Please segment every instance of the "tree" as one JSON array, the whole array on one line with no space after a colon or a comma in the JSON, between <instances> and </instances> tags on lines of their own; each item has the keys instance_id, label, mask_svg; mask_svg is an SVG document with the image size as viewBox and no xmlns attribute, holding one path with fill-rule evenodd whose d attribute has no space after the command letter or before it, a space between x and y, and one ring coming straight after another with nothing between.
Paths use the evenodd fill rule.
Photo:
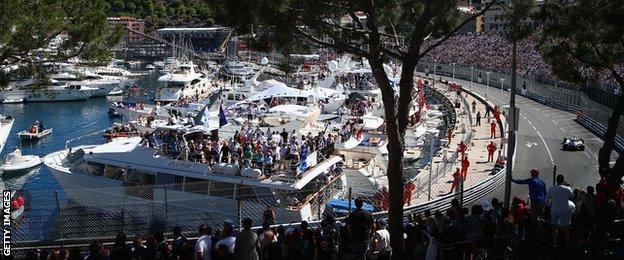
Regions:
<instances>
[{"instance_id":1,"label":"tree","mask_svg":"<svg viewBox=\"0 0 624 260\"><path fill-rule=\"evenodd\" d=\"M0 2L0 53L0 65L27 64L37 67L46 61L61 61L76 57L80 57L91 60L100 60L109 59L109 48L118 42L121 37L121 28L112 28L108 26L105 13L105 2L101 0L78 0L74 1L54 0L41 1L21 0L6 0ZM46 59L42 58L38 50L48 47L57 37L63 37L63 41L58 46L56 53L49 54ZM7 79L7 75L0 75L0 78ZM5 74L4 70L0 70L0 74Z\"/></svg>"},{"instance_id":2,"label":"tree","mask_svg":"<svg viewBox=\"0 0 624 260\"><path fill-rule=\"evenodd\" d=\"M219 4L220 15L219 19L224 23L237 28L240 34L253 25L269 27L275 44L289 45L297 38L319 47L329 48L341 53L348 53L368 60L374 77L381 91L388 139L388 178L390 198L389 217L393 259L403 259L403 229L402 225L403 213L403 181L405 136L409 121L408 117L414 86L414 71L421 58L448 39L464 25L483 13L497 1L495 0L463 22L458 21L457 0L387 0L383 1L365 0L320 0L221 0ZM384 61L390 58L400 61L402 65L399 93L395 93L383 67ZM426 48L422 48L424 39L430 36L441 37L439 41ZM406 45L400 43L400 37L405 37ZM348 23L340 22L348 19Z\"/></svg>"},{"instance_id":3,"label":"tree","mask_svg":"<svg viewBox=\"0 0 624 260\"><path fill-rule=\"evenodd\" d=\"M578 0L573 3L563 0L551 0L545 2L545 7L542 14L545 26L539 41L540 51L552 66L555 73L559 78L573 82L583 84L599 79L615 81L621 93L624 87L624 32L624 2L608 0ZM620 155L613 166L610 165L610 159L614 149L615 138L620 120L624 112L624 95L620 94L609 118L603 144L598 153L599 172L601 180L600 186L609 188L605 189L597 188L597 192L605 197L621 200L621 189L620 185L624 172L624 156Z\"/></svg>"}]
</instances>

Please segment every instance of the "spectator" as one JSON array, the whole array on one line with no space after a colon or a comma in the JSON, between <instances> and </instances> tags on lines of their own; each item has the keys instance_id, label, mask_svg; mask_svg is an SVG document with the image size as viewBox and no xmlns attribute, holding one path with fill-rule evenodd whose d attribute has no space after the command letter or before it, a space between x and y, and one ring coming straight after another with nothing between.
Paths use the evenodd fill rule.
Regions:
<instances>
[{"instance_id":1,"label":"spectator","mask_svg":"<svg viewBox=\"0 0 624 260\"><path fill-rule=\"evenodd\" d=\"M132 252L130 247L126 245L127 236L125 233L121 232L116 235L115 243L112 249L111 254L110 256L111 260L122 259L129 259L131 258L131 254Z\"/></svg>"},{"instance_id":2,"label":"spectator","mask_svg":"<svg viewBox=\"0 0 624 260\"><path fill-rule=\"evenodd\" d=\"M198 232L200 236L195 245L195 253L194 260L210 260L211 258L212 241L211 234L212 233L210 227L204 224L199 226Z\"/></svg>"},{"instance_id":3,"label":"spectator","mask_svg":"<svg viewBox=\"0 0 624 260\"><path fill-rule=\"evenodd\" d=\"M188 246L188 242L186 236L182 235L182 230L179 226L175 226L172 231L174 239L171 245L171 258L176 260L183 259L188 259L194 257L190 255L189 255L187 250Z\"/></svg>"},{"instance_id":4,"label":"spectator","mask_svg":"<svg viewBox=\"0 0 624 260\"><path fill-rule=\"evenodd\" d=\"M390 235L387 229L387 222L384 218L377 221L377 229L374 234L372 238L371 245L371 249L372 251L368 258L372 260L386 260L390 259L391 254L390 239Z\"/></svg>"},{"instance_id":5,"label":"spectator","mask_svg":"<svg viewBox=\"0 0 624 260\"><path fill-rule=\"evenodd\" d=\"M357 198L355 201L356 210L354 212L350 213L346 221L351 235L352 250L354 255L356 259L365 259L366 254L368 250L368 246L370 243L371 231L374 227L374 221L371 213L367 212L363 210L363 203L364 203L362 198Z\"/></svg>"},{"instance_id":6,"label":"spectator","mask_svg":"<svg viewBox=\"0 0 624 260\"><path fill-rule=\"evenodd\" d=\"M171 245L168 244L165 237L163 231L159 230L154 233L154 238L156 243L155 252L155 259L161 259L165 260L170 258L171 249Z\"/></svg>"},{"instance_id":7,"label":"spectator","mask_svg":"<svg viewBox=\"0 0 624 260\"><path fill-rule=\"evenodd\" d=\"M251 230L252 224L252 220L249 218L244 218L242 224L243 230L237 236L235 242L234 255L235 259L246 260L259 260L258 251L259 251L258 244L258 235Z\"/></svg>"},{"instance_id":8,"label":"spectator","mask_svg":"<svg viewBox=\"0 0 624 260\"><path fill-rule=\"evenodd\" d=\"M145 260L150 259L148 255L148 252L143 239L140 235L136 235L133 240L133 245L131 249L131 258L134 259L141 260Z\"/></svg>"},{"instance_id":9,"label":"spectator","mask_svg":"<svg viewBox=\"0 0 624 260\"><path fill-rule=\"evenodd\" d=\"M278 243L277 244L277 240L273 231L269 229L263 233L264 237L264 241L268 241L267 242L262 248L261 259L264 260L278 260L282 259L282 251ZM319 258L322 259L324 258Z\"/></svg>"},{"instance_id":10,"label":"spectator","mask_svg":"<svg viewBox=\"0 0 624 260\"><path fill-rule=\"evenodd\" d=\"M531 206L531 218L534 223L542 213L544 209L544 205L546 198L547 193L546 188L545 182L539 177L539 170L535 169L530 170L531 177L523 180L513 180L511 181L517 184L525 184L529 186L529 194Z\"/></svg>"},{"instance_id":11,"label":"spectator","mask_svg":"<svg viewBox=\"0 0 624 260\"><path fill-rule=\"evenodd\" d=\"M103 248L102 244L98 241L93 241L89 246L89 255L84 259L87 260L102 260L107 259L103 254Z\"/></svg>"},{"instance_id":12,"label":"spectator","mask_svg":"<svg viewBox=\"0 0 624 260\"><path fill-rule=\"evenodd\" d=\"M265 225L270 226L275 224L276 218L276 214L275 210L270 206L272 205L267 205L267 207L264 212L263 215L263 226Z\"/></svg>"},{"instance_id":13,"label":"spectator","mask_svg":"<svg viewBox=\"0 0 624 260\"><path fill-rule=\"evenodd\" d=\"M232 225L228 225L226 224L223 229L222 234L222 239L217 242L215 246L218 249L219 253L223 251L219 250L219 246L224 245L226 246L228 253L229 253L233 254L235 245L236 237L233 236L233 227Z\"/></svg>"},{"instance_id":14,"label":"spectator","mask_svg":"<svg viewBox=\"0 0 624 260\"><path fill-rule=\"evenodd\" d=\"M551 224L553 227L553 238L555 243L557 243L557 229L569 226L571 224L572 210L573 210L570 204L573 197L572 189L564 184L564 175L557 175L556 180L557 185L550 188L547 194L547 197L550 202L551 208ZM566 231L566 243L569 243L569 237Z\"/></svg>"}]
</instances>

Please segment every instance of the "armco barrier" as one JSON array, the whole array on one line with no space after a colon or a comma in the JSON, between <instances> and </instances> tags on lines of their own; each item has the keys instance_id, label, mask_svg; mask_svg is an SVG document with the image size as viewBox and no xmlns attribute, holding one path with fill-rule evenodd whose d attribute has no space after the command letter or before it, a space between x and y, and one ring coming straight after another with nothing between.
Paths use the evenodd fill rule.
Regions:
<instances>
[{"instance_id":1,"label":"armco barrier","mask_svg":"<svg viewBox=\"0 0 624 260\"><path fill-rule=\"evenodd\" d=\"M537 95L531 92L525 92L527 93L523 96L530 99L543 104L557 109L566 111L574 113L581 111L581 107L569 104L567 104L554 100L544 97Z\"/></svg>"},{"instance_id":2,"label":"armco barrier","mask_svg":"<svg viewBox=\"0 0 624 260\"><path fill-rule=\"evenodd\" d=\"M586 116L583 112L579 112L575 114L577 115L576 121L587 129L601 138L604 138L607 128L603 125L597 122L590 117ZM621 155L624 151L624 139L621 135L616 135L614 146L615 150Z\"/></svg>"}]
</instances>

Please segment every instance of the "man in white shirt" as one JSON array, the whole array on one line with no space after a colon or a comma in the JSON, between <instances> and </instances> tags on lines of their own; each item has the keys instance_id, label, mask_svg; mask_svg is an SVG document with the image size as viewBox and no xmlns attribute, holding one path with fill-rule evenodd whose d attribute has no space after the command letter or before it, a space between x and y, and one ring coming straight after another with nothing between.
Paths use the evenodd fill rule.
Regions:
<instances>
[{"instance_id":1,"label":"man in white shirt","mask_svg":"<svg viewBox=\"0 0 624 260\"><path fill-rule=\"evenodd\" d=\"M220 245L225 245L227 248L229 253L234 253L234 250L236 238L233 234L233 226L228 225L223 228L223 238L216 243L215 248L218 249Z\"/></svg>"},{"instance_id":2,"label":"man in white shirt","mask_svg":"<svg viewBox=\"0 0 624 260\"><path fill-rule=\"evenodd\" d=\"M564 185L564 176L559 174L556 178L557 185L552 187L548 191L547 195L547 199L551 206L551 225L553 225L553 238L556 244L557 240L557 229L560 228L569 226L571 222L573 207L570 207L570 202L573 198L573 193L571 188ZM570 240L567 232L566 231L566 243Z\"/></svg>"},{"instance_id":3,"label":"man in white shirt","mask_svg":"<svg viewBox=\"0 0 624 260\"><path fill-rule=\"evenodd\" d=\"M387 229L387 222L384 218L377 221L377 228L378 228L375 232L371 241L371 247L373 255L370 255L369 258L379 260L383 260L390 259L391 250L390 249L390 235Z\"/></svg>"},{"instance_id":4,"label":"man in white shirt","mask_svg":"<svg viewBox=\"0 0 624 260\"><path fill-rule=\"evenodd\" d=\"M211 260L211 250L212 246L211 231L207 225L203 224L199 226L199 231L200 237L197 241L195 245L195 254L194 260Z\"/></svg>"}]
</instances>

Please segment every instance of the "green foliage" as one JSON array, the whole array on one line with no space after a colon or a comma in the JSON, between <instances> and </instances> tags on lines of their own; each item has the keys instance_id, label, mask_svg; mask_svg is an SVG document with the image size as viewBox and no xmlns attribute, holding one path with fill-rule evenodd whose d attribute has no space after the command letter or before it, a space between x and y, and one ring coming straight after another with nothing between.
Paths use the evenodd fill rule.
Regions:
<instances>
[{"instance_id":1,"label":"green foliage","mask_svg":"<svg viewBox=\"0 0 624 260\"><path fill-rule=\"evenodd\" d=\"M531 15L531 11L535 6L535 0L512 0L511 4L511 8L507 9L509 17L511 24L510 29L507 36L510 40L514 40L518 41L527 37L533 33L532 25L527 22L530 21L526 19Z\"/></svg>"},{"instance_id":2,"label":"green foliage","mask_svg":"<svg viewBox=\"0 0 624 260\"><path fill-rule=\"evenodd\" d=\"M624 64L624 2L607 0L577 0L573 5L561 0L547 1L541 16L547 22L539 41L539 48L542 53L552 65L554 71L558 77L572 82L583 83L599 78L601 72L606 73L617 80L620 86L623 87L624 81L620 80L623 75L618 71L618 67Z\"/></svg>"},{"instance_id":3,"label":"green foliage","mask_svg":"<svg viewBox=\"0 0 624 260\"><path fill-rule=\"evenodd\" d=\"M0 65L20 63L28 63L32 66L38 66L46 57L46 60L64 60L74 57L79 57L94 60L104 60L110 58L109 48L118 42L120 38L119 30L108 26L105 13L106 3L102 0L75 0L71 1L59 0L5 0L0 2ZM58 47L56 52L42 56L39 51L47 47L51 41L60 35L65 39Z\"/></svg>"},{"instance_id":4,"label":"green foliage","mask_svg":"<svg viewBox=\"0 0 624 260\"><path fill-rule=\"evenodd\" d=\"M209 4L210 1L192 0L169 0L165 1L153 0L128 0L124 1L116 0L105 0L112 6L108 11L108 16L128 16L145 19L146 21L146 26L148 30L154 30L161 27L172 26L209 26L213 24L211 17L211 10Z\"/></svg>"}]
</instances>

